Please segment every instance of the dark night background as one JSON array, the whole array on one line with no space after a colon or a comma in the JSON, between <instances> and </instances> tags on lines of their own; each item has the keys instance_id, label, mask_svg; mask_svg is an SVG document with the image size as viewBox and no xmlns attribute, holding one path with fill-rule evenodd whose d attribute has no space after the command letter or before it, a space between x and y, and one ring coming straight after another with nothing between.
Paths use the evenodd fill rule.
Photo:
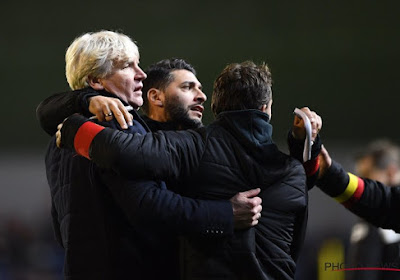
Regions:
<instances>
[{"instance_id":1,"label":"dark night background","mask_svg":"<svg viewBox=\"0 0 400 280\"><path fill-rule=\"evenodd\" d=\"M285 150L285 136L293 117L292 111L296 107L309 106L323 117L322 137L331 154L348 168L352 169L352 156L357 149L370 140L385 137L400 143L400 131L397 126L400 86L398 82L400 55L400 22L398 1L254 1L101 1L11 1L0 3L0 42L2 91L0 153L0 231L0 254L0 280L2 268L13 261L6 255L10 220L22 223L33 232L31 239L35 239L35 225L48 223L49 197L44 169L43 157L49 137L41 130L35 116L35 110L40 101L52 93L68 90L64 69L64 53L71 41L82 33L104 29L120 31L135 39L140 49L142 69L163 58L180 57L192 63L198 71L198 76L210 101L213 80L227 63L247 60L264 61L271 67L274 83L273 125L275 141ZM333 229L344 234L355 218L318 190L312 190L310 201L310 229L313 233ZM207 100L204 123L209 123L212 119ZM314 216L313 209L327 216ZM322 200L325 212L318 208ZM342 229L335 220L348 221L341 224ZM14 279L4 274L4 279Z\"/></svg>"}]
</instances>

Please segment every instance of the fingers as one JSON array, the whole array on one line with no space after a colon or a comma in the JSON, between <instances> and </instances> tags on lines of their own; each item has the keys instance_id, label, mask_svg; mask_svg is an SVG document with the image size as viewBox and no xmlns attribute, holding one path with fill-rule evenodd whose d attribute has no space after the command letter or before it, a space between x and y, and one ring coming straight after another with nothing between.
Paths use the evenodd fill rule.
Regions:
<instances>
[{"instance_id":1,"label":"fingers","mask_svg":"<svg viewBox=\"0 0 400 280\"><path fill-rule=\"evenodd\" d=\"M58 148L61 148L61 131L63 124L64 123L62 123L58 125L57 128L58 129L56 133L56 144Z\"/></svg>"},{"instance_id":2,"label":"fingers","mask_svg":"<svg viewBox=\"0 0 400 280\"><path fill-rule=\"evenodd\" d=\"M262 199L259 197L255 197L260 193L261 189L259 188L255 188L257 189L252 189L238 194L238 199L243 201L243 202L247 204L247 207L252 209L251 212L251 213L256 214L259 212L261 212L261 207Z\"/></svg>"},{"instance_id":3,"label":"fingers","mask_svg":"<svg viewBox=\"0 0 400 280\"><path fill-rule=\"evenodd\" d=\"M234 224L236 229L243 228L247 228L256 225L258 222L258 220L261 216L262 207L261 202L262 204L262 199L256 196L261 192L260 188L255 188L257 189L252 189L247 191L238 193L230 199L231 204L232 202L232 207L234 219Z\"/></svg>"},{"instance_id":4,"label":"fingers","mask_svg":"<svg viewBox=\"0 0 400 280\"><path fill-rule=\"evenodd\" d=\"M247 199L247 203L249 206L249 208L254 208L261 205L262 201L263 200L259 197L255 197L253 198Z\"/></svg>"},{"instance_id":5,"label":"fingers","mask_svg":"<svg viewBox=\"0 0 400 280\"><path fill-rule=\"evenodd\" d=\"M122 113L122 115L120 117L122 118L121 123L117 118L119 125L120 123L120 126L122 121L126 121L126 123L130 126L134 125L133 124L133 115L129 113L129 112L126 108L122 103L123 102L119 102L118 105L118 111L115 111L113 110L114 115L116 115L120 113Z\"/></svg>"},{"instance_id":6,"label":"fingers","mask_svg":"<svg viewBox=\"0 0 400 280\"><path fill-rule=\"evenodd\" d=\"M129 128L125 119L125 114L127 115L129 114L123 105L121 101L117 100L119 102L110 102L108 105L108 111L109 109L108 117L106 114L106 121L111 121L114 116L115 118L121 127L121 128L125 129ZM130 122L130 117L129 120Z\"/></svg>"},{"instance_id":7,"label":"fingers","mask_svg":"<svg viewBox=\"0 0 400 280\"><path fill-rule=\"evenodd\" d=\"M56 144L58 148L61 148L61 133L62 132L58 131L56 133Z\"/></svg>"},{"instance_id":8,"label":"fingers","mask_svg":"<svg viewBox=\"0 0 400 280\"><path fill-rule=\"evenodd\" d=\"M322 143L321 147L321 151L320 154L326 157L327 156L329 156L329 154L324 145Z\"/></svg>"},{"instance_id":9,"label":"fingers","mask_svg":"<svg viewBox=\"0 0 400 280\"><path fill-rule=\"evenodd\" d=\"M320 165L319 166L319 170L318 179L322 178L330 167L332 163L332 160L328 152L324 146L323 144L321 147L321 150L319 156Z\"/></svg>"},{"instance_id":10,"label":"fingers","mask_svg":"<svg viewBox=\"0 0 400 280\"><path fill-rule=\"evenodd\" d=\"M243 192L239 193L239 195L244 201L248 206L248 208L250 208L254 209L258 207L261 207L262 199L259 197L254 197L260 193L260 188L255 188L257 189L253 189ZM258 212L253 212L253 210L252 209L252 213L256 214L257 213L261 211L261 210L256 211Z\"/></svg>"},{"instance_id":11,"label":"fingers","mask_svg":"<svg viewBox=\"0 0 400 280\"><path fill-rule=\"evenodd\" d=\"M261 212L262 208L260 204L259 210L258 208L257 213L254 214L252 218L251 225L252 226L257 225L262 215Z\"/></svg>"},{"instance_id":12,"label":"fingers","mask_svg":"<svg viewBox=\"0 0 400 280\"><path fill-rule=\"evenodd\" d=\"M311 111L308 107L304 107L300 109L306 114L310 121L312 129L312 140L316 140L315 139L317 136L322 127L322 119L315 111ZM304 124L303 125L304 127Z\"/></svg>"},{"instance_id":13,"label":"fingers","mask_svg":"<svg viewBox=\"0 0 400 280\"><path fill-rule=\"evenodd\" d=\"M261 188L255 188L257 189L253 189L243 192L239 193L245 197L250 198L248 197L253 197L259 194L261 190L259 189Z\"/></svg>"},{"instance_id":14,"label":"fingers","mask_svg":"<svg viewBox=\"0 0 400 280\"><path fill-rule=\"evenodd\" d=\"M259 219L257 218L261 217L262 207L262 205L258 205L254 207L253 207L251 211L253 214L253 219L255 218Z\"/></svg>"},{"instance_id":15,"label":"fingers","mask_svg":"<svg viewBox=\"0 0 400 280\"><path fill-rule=\"evenodd\" d=\"M332 162L332 160L328 152L324 146L325 145L321 145L321 148L320 155L327 165L329 168Z\"/></svg>"},{"instance_id":16,"label":"fingers","mask_svg":"<svg viewBox=\"0 0 400 280\"><path fill-rule=\"evenodd\" d=\"M95 96L90 98L89 111L96 116L99 121L111 121L114 117L122 128L127 130L128 124L132 125L133 116L131 115L120 100L116 98L107 97L103 96Z\"/></svg>"},{"instance_id":17,"label":"fingers","mask_svg":"<svg viewBox=\"0 0 400 280\"><path fill-rule=\"evenodd\" d=\"M314 140L321 129L322 127L322 121L321 117L314 112L311 112L312 117L310 119L312 130L312 140Z\"/></svg>"}]
</instances>

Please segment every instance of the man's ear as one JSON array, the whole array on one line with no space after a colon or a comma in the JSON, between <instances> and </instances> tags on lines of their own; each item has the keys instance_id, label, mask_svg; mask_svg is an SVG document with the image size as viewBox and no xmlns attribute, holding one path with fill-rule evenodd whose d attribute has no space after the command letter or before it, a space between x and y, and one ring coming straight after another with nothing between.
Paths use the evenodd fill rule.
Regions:
<instances>
[{"instance_id":1,"label":"man's ear","mask_svg":"<svg viewBox=\"0 0 400 280\"><path fill-rule=\"evenodd\" d=\"M263 104L261 108L259 109L263 112L269 115L269 119L271 120L272 116L272 100L270 100L268 104Z\"/></svg>"},{"instance_id":2,"label":"man's ear","mask_svg":"<svg viewBox=\"0 0 400 280\"><path fill-rule=\"evenodd\" d=\"M101 79L97 78L94 78L89 76L88 78L88 82L89 86L96 90L103 90L104 88L104 87L101 82Z\"/></svg>"},{"instance_id":3,"label":"man's ear","mask_svg":"<svg viewBox=\"0 0 400 280\"><path fill-rule=\"evenodd\" d=\"M164 102L165 98L164 92L160 91L161 90L154 88L152 88L148 90L147 95L148 101L155 106L162 107L164 106Z\"/></svg>"},{"instance_id":4,"label":"man's ear","mask_svg":"<svg viewBox=\"0 0 400 280\"><path fill-rule=\"evenodd\" d=\"M266 113L267 109L267 104L263 104L260 110L261 111L265 113Z\"/></svg>"}]
</instances>

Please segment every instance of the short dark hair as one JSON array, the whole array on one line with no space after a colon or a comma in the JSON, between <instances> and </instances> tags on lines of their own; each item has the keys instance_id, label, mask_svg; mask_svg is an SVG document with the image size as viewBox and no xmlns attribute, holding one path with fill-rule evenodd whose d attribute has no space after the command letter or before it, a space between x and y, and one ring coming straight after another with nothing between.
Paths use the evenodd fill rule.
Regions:
<instances>
[{"instance_id":1,"label":"short dark hair","mask_svg":"<svg viewBox=\"0 0 400 280\"><path fill-rule=\"evenodd\" d=\"M143 102L142 109L144 113L148 114L149 108L149 103L147 97L148 91L152 88L163 90L173 81L173 77L172 72L178 70L187 70L191 72L196 76L196 72L193 66L188 63L183 59L173 58L169 59L165 59L155 63L148 67L146 71L147 77L143 82Z\"/></svg>"},{"instance_id":2,"label":"short dark hair","mask_svg":"<svg viewBox=\"0 0 400 280\"><path fill-rule=\"evenodd\" d=\"M272 84L272 80L270 71L268 67L265 63L258 65L251 61L246 61L242 63L235 63L227 65L225 68L217 78L214 83L211 105L211 108L215 116L224 111L242 110L249 109L260 109L263 104L268 104L272 97L272 92L271 88Z\"/></svg>"}]
</instances>

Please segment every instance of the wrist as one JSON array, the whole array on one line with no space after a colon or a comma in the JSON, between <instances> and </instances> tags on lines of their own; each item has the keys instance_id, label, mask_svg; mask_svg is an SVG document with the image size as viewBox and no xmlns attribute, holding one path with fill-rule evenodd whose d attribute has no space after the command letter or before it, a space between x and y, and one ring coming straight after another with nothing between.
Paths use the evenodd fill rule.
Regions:
<instances>
[{"instance_id":1,"label":"wrist","mask_svg":"<svg viewBox=\"0 0 400 280\"><path fill-rule=\"evenodd\" d=\"M317 182L317 185L319 188L330 196L335 197L342 193L346 187L348 183L349 177L347 173L340 164L332 160L332 163L323 175Z\"/></svg>"},{"instance_id":2,"label":"wrist","mask_svg":"<svg viewBox=\"0 0 400 280\"><path fill-rule=\"evenodd\" d=\"M77 132L82 125L88 121L89 120L81 115L75 114L66 119L63 123L63 125L61 129L61 142L62 146L72 149L74 149L74 142L75 136Z\"/></svg>"}]
</instances>

